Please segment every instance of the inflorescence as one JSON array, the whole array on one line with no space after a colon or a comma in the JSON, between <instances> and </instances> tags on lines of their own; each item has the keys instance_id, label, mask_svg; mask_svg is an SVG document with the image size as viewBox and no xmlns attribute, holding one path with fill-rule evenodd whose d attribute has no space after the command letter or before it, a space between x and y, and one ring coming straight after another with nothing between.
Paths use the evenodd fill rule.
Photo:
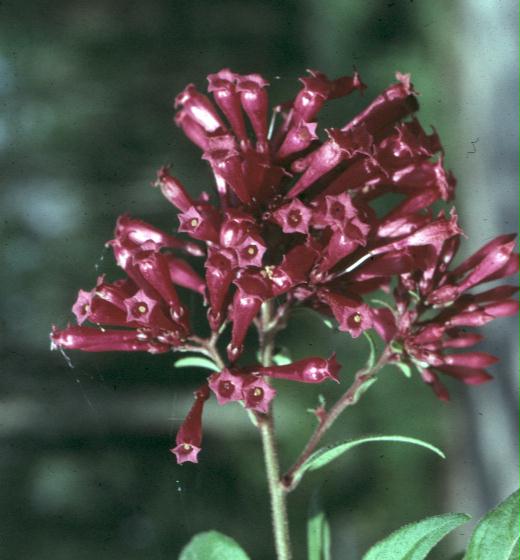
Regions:
<instances>
[{"instance_id":1,"label":"inflorescence","mask_svg":"<svg viewBox=\"0 0 520 560\"><path fill-rule=\"evenodd\" d=\"M267 413L275 392L266 378L279 378L308 383L337 380L340 366L334 358L311 357L285 365L238 365L248 328L257 321L263 303L270 301L275 307L275 317L282 318L295 306L305 306L337 321L339 329L355 337L372 328L392 350L392 361L413 365L441 399L449 398L438 374L450 375L468 384L478 384L491 379L485 368L497 360L484 352L452 352L472 347L483 337L466 329L518 312L518 304L512 297L518 288L506 284L473 295L469 289L518 272L518 255L514 253L515 235L500 235L457 266L451 268L462 234L455 209L446 207L453 200L456 180L444 167L442 146L436 132L426 133L414 116L419 106L409 76L397 73L397 81L375 98L368 107L343 126L321 130L317 117L324 103L366 89L358 73L332 80L318 71L310 71L294 100L268 109L267 81L259 74L239 75L227 69L207 77L214 103L191 83L175 98L175 122L201 151L214 176L215 203L206 192L194 199L167 167L159 169L155 185L178 211L180 237L125 215L118 219L114 239L108 243L126 277L110 283L101 275L92 291L80 291L73 309L78 324L51 331L52 347L90 351L141 351L160 353L196 347L201 338L192 329L188 308L179 295L179 287L199 294L207 308L208 323L214 341L231 325L226 359L195 393L195 401L178 433L174 450L178 462L197 461L202 436L201 421L203 408L212 391L220 404L237 401L259 414ZM383 290L391 305L373 299Z\"/></svg>"}]
</instances>

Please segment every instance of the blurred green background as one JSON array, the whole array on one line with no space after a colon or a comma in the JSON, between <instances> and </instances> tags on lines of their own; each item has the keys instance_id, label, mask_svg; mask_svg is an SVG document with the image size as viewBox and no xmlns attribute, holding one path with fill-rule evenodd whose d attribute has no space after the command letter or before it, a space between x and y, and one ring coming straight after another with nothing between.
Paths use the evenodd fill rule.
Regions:
<instances>
[{"instance_id":1,"label":"blurred green background","mask_svg":"<svg viewBox=\"0 0 520 560\"><path fill-rule=\"evenodd\" d=\"M198 152L171 123L173 96L192 80L203 88L206 75L226 66L243 73L262 72L271 83L271 98L282 102L298 89L296 79L310 66L333 76L349 73L355 64L369 88L364 99L339 100L326 115L331 122L343 123L393 80L394 71L411 72L421 100L420 118L424 125L434 124L443 139L448 165L459 179L458 207L467 234L466 255L498 233L517 230L518 124L518 6L511 0L419 0L169 1L125 2L117 0L30 2L3 0L0 6L0 138L2 262L0 413L0 558L7 560L172 560L194 532L215 528L239 540L254 560L273 559L263 465L257 434L240 408L208 406L201 464L178 467L168 450L203 372L174 371L172 356L71 353L72 370L59 353L49 353L48 333L52 322L64 327L78 288L90 289L98 274L111 267L104 245L119 214L127 212L170 230L177 224L173 210L150 185L159 166L173 162L177 175L196 192L209 188L210 175ZM477 517L517 487L517 323L514 318L488 327L485 348L503 359L492 370L497 380L481 388L468 388L451 382L452 404L441 404L418 379L409 380L389 370L367 396L337 424L329 440L371 433L396 433L423 438L445 449L449 459L444 462L420 449L387 445L362 447L324 472L323 501L332 525L334 559L359 558L369 544L406 522L450 510L465 511ZM276 415L283 465L288 467L313 427L312 417L304 411L316 403L317 389L281 383ZM366 349L301 316L281 338L297 358L337 350L347 379ZM305 558L304 522L311 489L322 477L316 472L289 499L296 560ZM463 527L435 557L442 559L463 546L470 530ZM329 386L323 390L331 401L341 388Z\"/></svg>"}]
</instances>

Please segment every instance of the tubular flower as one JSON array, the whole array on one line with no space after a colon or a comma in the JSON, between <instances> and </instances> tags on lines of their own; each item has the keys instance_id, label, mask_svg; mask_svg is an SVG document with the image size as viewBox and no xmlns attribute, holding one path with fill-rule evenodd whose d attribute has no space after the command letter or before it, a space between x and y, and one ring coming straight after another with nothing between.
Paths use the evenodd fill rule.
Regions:
<instances>
[{"instance_id":1,"label":"tubular flower","mask_svg":"<svg viewBox=\"0 0 520 560\"><path fill-rule=\"evenodd\" d=\"M329 359L319 358L309 358L281 366L270 366L254 368L251 372L255 375L264 375L268 377L283 379L308 383L320 383L327 379L331 379L339 383L338 373L342 366L336 360L335 353Z\"/></svg>"},{"instance_id":2,"label":"tubular flower","mask_svg":"<svg viewBox=\"0 0 520 560\"><path fill-rule=\"evenodd\" d=\"M176 440L176 446L170 450L176 457L178 463L191 462L198 463L198 455L201 450L202 434L202 415L205 402L209 397L209 389L207 385L204 385L194 392L195 401L184 421L177 433Z\"/></svg>"},{"instance_id":3,"label":"tubular flower","mask_svg":"<svg viewBox=\"0 0 520 560\"><path fill-rule=\"evenodd\" d=\"M371 328L393 349L392 359L411 363L442 399L448 395L439 378L442 373L474 385L490 379L486 369L495 359L478 351L464 351L480 341L480 336L465 330L518 312L514 286L501 286L477 293L468 292L484 283L501 279L518 271L514 235L500 235L455 268L450 268L463 236L452 204L457 181L444 164L443 149L436 131L426 132L416 118L417 97L409 75L397 73L395 82L369 102L363 111L335 127L323 128L319 111L337 98L363 92L367 88L357 73L332 79L313 69L301 81L302 86L293 99L269 109L268 81L258 74L240 75L227 68L208 76L208 96L190 84L175 99L175 123L199 149L213 176L212 194L195 195L168 167L160 167L154 184L178 213L177 233L166 232L146 222L124 215L117 220L114 239L108 242L124 277L111 283L101 276L92 290L80 290L72 309L78 324L51 330L52 347L89 351L143 351L151 353L208 349L200 346L199 321L191 321L186 289L196 296L189 301L205 307L212 342L227 336L227 360L215 359L220 368L196 394L195 403L179 433L174 451L179 462L196 461L200 447L202 407L212 391L220 405L238 401L256 413L266 414L276 392L268 378L314 383L337 378L339 366L334 358L309 358L282 366L242 366L240 362L251 326L266 328L260 313L264 303L270 302L280 326L293 306L307 307L336 320L340 330L355 338ZM381 290L394 299L389 309L377 303ZM380 202L390 193L398 202L389 207Z\"/></svg>"}]
</instances>

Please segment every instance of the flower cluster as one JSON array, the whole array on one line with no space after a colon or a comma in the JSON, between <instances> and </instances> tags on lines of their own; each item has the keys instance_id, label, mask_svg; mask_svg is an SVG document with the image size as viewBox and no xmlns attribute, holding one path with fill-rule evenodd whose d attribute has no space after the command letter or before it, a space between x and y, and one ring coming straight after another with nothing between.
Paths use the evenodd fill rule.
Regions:
<instances>
[{"instance_id":1,"label":"flower cluster","mask_svg":"<svg viewBox=\"0 0 520 560\"><path fill-rule=\"evenodd\" d=\"M515 315L518 311L518 301L511 299L518 289L515 285L503 285L474 294L466 293L469 289L486 282L500 279L518 272L518 254L513 253L516 235L501 235L491 241L452 270L447 270L458 249L460 238L455 237L445 242L436 250L429 248L425 250L423 268L415 273L403 275L396 290L396 302L401 313L399 326L386 335L395 341L396 359L415 365L426 383L430 384L439 398L449 400L448 392L437 376L439 372L456 378L467 384L481 384L492 378L484 369L498 360L495 356L482 352L447 353L447 351L472 347L484 338L478 333L466 331L468 327L479 327L497 318ZM421 319L429 309L431 315L426 319Z\"/></svg>"},{"instance_id":2,"label":"flower cluster","mask_svg":"<svg viewBox=\"0 0 520 560\"><path fill-rule=\"evenodd\" d=\"M481 283L511 275L519 269L512 236L499 237L450 272L448 268L462 235L454 209L437 211L453 199L456 181L444 167L442 146L435 131L427 134L413 115L419 107L409 76L397 73L397 81L375 98L363 111L341 127L321 129L317 117L325 103L366 89L358 74L334 79L310 70L295 98L269 111L267 81L259 74L241 75L225 69L208 77L210 99L191 83L175 98L176 123L200 150L214 177L216 204L206 192L195 199L166 166L159 170L155 184L178 212L180 238L126 215L119 218L111 248L126 277L110 284L101 276L93 291L80 291L73 309L78 325L52 331L53 346L94 352L114 350L160 352L186 348L201 338L191 328L188 309L179 296L179 287L199 293L207 308L208 325L215 341L231 325L225 363L195 394L194 404L179 432L174 452L179 462L196 461L201 441L202 410L211 389L220 404L238 400L258 414L267 413L275 391L265 378L281 378L310 384L337 378L339 367L334 357L328 359L313 357L282 366L238 365L247 333L265 302L273 302L279 319L294 306L307 306L336 320L340 329L355 338L371 327L394 349L394 359L416 364L423 378L443 399L448 395L438 379L438 372L458 377L467 383L479 383L489 378L483 368L495 360L484 353L449 354L446 350L471 346L481 338L462 329L517 312L513 287L500 287L472 296L466 291ZM382 290L396 298L392 310L372 301L371 295Z\"/></svg>"}]
</instances>

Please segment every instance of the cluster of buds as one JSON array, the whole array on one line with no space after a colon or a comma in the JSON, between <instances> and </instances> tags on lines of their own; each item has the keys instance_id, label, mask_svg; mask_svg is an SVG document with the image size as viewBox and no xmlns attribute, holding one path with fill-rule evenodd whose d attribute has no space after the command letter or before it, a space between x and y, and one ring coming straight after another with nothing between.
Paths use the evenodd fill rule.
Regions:
<instances>
[{"instance_id":1,"label":"cluster of buds","mask_svg":"<svg viewBox=\"0 0 520 560\"><path fill-rule=\"evenodd\" d=\"M451 350L470 348L483 339L479 333L466 331L468 327L479 327L497 318L510 316L518 313L518 301L511 298L519 289L513 285L504 285L473 294L467 293L468 290L482 283L500 279L518 272L518 254L513 253L516 235L501 235L491 241L452 270L448 269L458 249L460 238L455 236L436 249L430 247L423 253L424 263L422 269L402 276L395 291L398 312L400 319L386 335L392 341L397 352L395 359L413 364L417 368L425 382L431 385L438 397L444 400L449 400L449 393L439 379L438 373L446 374L471 385L480 384L490 380L491 376L484 368L496 362L498 358L483 352L447 353ZM422 319L429 310L428 319Z\"/></svg>"},{"instance_id":2,"label":"cluster of buds","mask_svg":"<svg viewBox=\"0 0 520 560\"><path fill-rule=\"evenodd\" d=\"M336 380L339 367L334 358L309 358L282 366L239 365L247 333L265 303L271 302L279 316L296 306L307 306L337 321L339 329L355 337L372 328L394 349L393 359L413 363L442 399L448 396L437 375L441 372L475 384L490 377L483 369L495 359L483 353L449 354L446 350L471 346L481 338L462 329L517 312L518 304L511 298L516 288L507 286L470 296L466 291L481 283L505 277L518 271L518 255L513 253L513 236L498 237L452 271L448 270L462 235L454 208L435 213L432 206L452 201L456 180L443 164L443 150L436 132L426 133L414 116L418 108L417 97L408 75L397 74L397 81L375 98L363 111L341 127L321 130L317 118L325 103L366 89L358 74L332 79L317 71L310 71L294 99L269 110L267 81L259 74L239 75L227 69L208 76L210 99L191 83L175 98L175 122L201 151L214 177L214 193L193 197L168 167L160 168L155 185L178 211L180 237L171 235L143 222L123 215L118 221L114 240L108 242L127 277L110 284L101 276L91 292L81 290L73 309L79 325L51 331L53 347L91 351L147 351L154 354L183 348L201 338L192 330L188 308L181 301L178 287L198 293L207 309L208 326L214 340L230 330L223 370L208 377L207 385L195 392L195 403L179 431L174 452L179 462L196 461L202 437L202 409L212 390L221 405L238 400L258 414L267 413L275 392L267 378L279 378L308 383ZM373 301L372 296L382 290L395 298L392 310ZM381 212L385 199L399 202Z\"/></svg>"}]
</instances>

